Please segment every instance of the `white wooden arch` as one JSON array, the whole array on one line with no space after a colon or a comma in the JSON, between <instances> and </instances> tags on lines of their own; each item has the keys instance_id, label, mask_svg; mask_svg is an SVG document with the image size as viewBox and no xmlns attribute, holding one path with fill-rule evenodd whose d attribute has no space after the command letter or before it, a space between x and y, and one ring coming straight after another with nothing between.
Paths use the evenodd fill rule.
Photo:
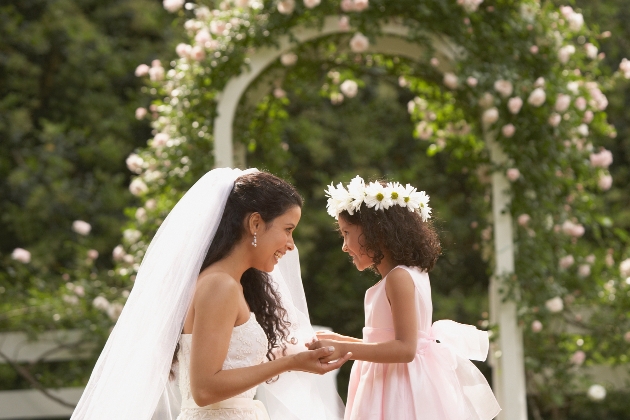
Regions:
<instances>
[{"instance_id":1,"label":"white wooden arch","mask_svg":"<svg viewBox=\"0 0 630 420\"><path fill-rule=\"evenodd\" d=\"M493 202L493 218L495 238L495 275L490 284L490 311L491 321L499 326L499 337L491 348L490 361L493 371L493 388L503 410L497 418L501 420L527 420L525 376L523 355L522 332L517 323L516 302L504 301L500 291L500 277L514 272L513 221L507 207L509 203L509 183L502 173L494 173L492 178ZM250 69L231 79L219 96L217 110L218 114L214 122L214 154L216 167L234 167L233 123L237 107L242 96L255 79L282 54L291 50L296 44L343 32L339 27L339 16L328 16L321 28L296 27L291 32L293 39L286 35L279 38L279 48L269 47L260 49L248 56ZM382 34L367 52L401 56L418 62L425 58L426 49L416 43L406 40L410 28L392 21L381 24ZM435 34L427 34L427 38L440 61L439 69L443 71L454 67L457 56L462 53L457 47ZM507 158L494 140L495 133L484 129L484 137L494 162L501 163Z\"/></svg>"}]
</instances>

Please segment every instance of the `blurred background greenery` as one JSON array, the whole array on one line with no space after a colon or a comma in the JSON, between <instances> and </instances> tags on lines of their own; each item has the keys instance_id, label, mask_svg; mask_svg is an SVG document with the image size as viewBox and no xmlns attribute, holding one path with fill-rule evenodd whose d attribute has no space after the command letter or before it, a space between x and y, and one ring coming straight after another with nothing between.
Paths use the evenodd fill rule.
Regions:
<instances>
[{"instance_id":1,"label":"blurred background greenery","mask_svg":"<svg viewBox=\"0 0 630 420\"><path fill-rule=\"evenodd\" d=\"M113 268L112 251L120 241L122 228L137 199L127 190L131 176L124 159L152 136L148 121L135 119L134 110L150 103L134 73L137 64L173 55L180 31L159 0L19 0L0 3L0 331L25 331L33 333L65 327L52 316L69 309L83 316L86 328L102 330L105 335L111 323L92 307L91 299L71 309L57 292L67 281L67 267L81 265L92 280L107 283L103 275ZM341 242L326 211L322 182L347 181L357 173L367 178L387 177L403 182L422 179L421 189L430 190L445 252L432 275L434 319L446 318L486 327L489 266L484 262L478 243L488 199L465 173L451 171L448 155L427 156L427 145L414 138L406 103L414 97L389 76L375 72L364 72L358 99L334 106L318 93L327 71L301 79L301 87L288 93L290 101L285 114L275 115L270 139L259 139L256 146L248 141L256 127L248 126L248 108L240 110L234 135L248 145L247 165L265 168L292 181L307 200L304 215L295 237L301 252L305 288L313 323L328 326L343 334L360 336L363 325L363 294L378 279L373 273L358 273L340 250ZM605 145L616 158L610 169L615 182L607 197L617 225L630 232L630 118L630 89L626 86L607 93L610 103L606 113L619 134ZM613 72L622 58L630 56L629 0L581 1L567 3L580 7L589 25L613 32L611 37L601 41L606 71ZM542 418L599 419L630 419L627 393L610 394L605 404L593 403L578 395L566 402L562 412L541 412ZM78 386L87 379L93 360L23 365L45 387ZM76 248L87 240L71 228L74 220L88 220L92 226L89 245L100 254L97 259L76 261ZM9 365L3 363L0 367L0 390L28 388L32 385ZM30 267L16 266L10 255L17 247L28 249L33 257ZM286 153L270 156L265 153L265 141L281 142ZM350 365L345 366L339 376L339 391L344 397Z\"/></svg>"}]
</instances>

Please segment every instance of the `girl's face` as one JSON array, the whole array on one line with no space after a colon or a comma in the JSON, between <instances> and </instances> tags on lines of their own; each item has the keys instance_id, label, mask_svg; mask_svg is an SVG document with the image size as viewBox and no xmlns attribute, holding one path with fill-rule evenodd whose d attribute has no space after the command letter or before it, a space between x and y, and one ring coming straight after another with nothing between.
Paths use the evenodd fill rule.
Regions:
<instances>
[{"instance_id":1,"label":"girl's face","mask_svg":"<svg viewBox=\"0 0 630 420\"><path fill-rule=\"evenodd\" d=\"M361 244L360 240L363 234L361 226L348 223L343 217L339 217L338 221L339 229L344 240L342 250L350 255L354 264L360 272L373 265L373 261L367 254L364 248Z\"/></svg>"},{"instance_id":2,"label":"girl's face","mask_svg":"<svg viewBox=\"0 0 630 420\"><path fill-rule=\"evenodd\" d=\"M273 271L274 267L286 252L294 249L295 246L292 234L301 217L301 208L298 206L294 206L267 224L263 223L261 227L257 232L257 246L254 255L254 267L262 271L269 272Z\"/></svg>"}]
</instances>

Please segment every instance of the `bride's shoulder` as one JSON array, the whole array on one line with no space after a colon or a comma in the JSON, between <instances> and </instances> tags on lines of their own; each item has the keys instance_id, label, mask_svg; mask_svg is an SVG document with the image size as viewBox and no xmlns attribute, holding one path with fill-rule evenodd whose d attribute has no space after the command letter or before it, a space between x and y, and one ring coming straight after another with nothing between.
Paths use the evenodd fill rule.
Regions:
<instances>
[{"instance_id":1,"label":"bride's shoulder","mask_svg":"<svg viewBox=\"0 0 630 420\"><path fill-rule=\"evenodd\" d=\"M203 272L199 275L196 286L196 294L209 295L219 299L239 298L240 294L240 287L238 282L231 276L227 273L219 271L210 271L206 272Z\"/></svg>"}]
</instances>

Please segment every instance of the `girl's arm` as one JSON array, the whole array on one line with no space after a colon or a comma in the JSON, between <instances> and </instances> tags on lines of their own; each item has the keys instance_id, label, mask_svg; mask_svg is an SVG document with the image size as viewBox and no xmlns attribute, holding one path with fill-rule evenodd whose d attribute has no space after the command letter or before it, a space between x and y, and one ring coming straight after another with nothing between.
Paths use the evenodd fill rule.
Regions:
<instances>
[{"instance_id":1,"label":"girl's arm","mask_svg":"<svg viewBox=\"0 0 630 420\"><path fill-rule=\"evenodd\" d=\"M407 363L412 361L416 355L418 331L415 298L415 286L410 274L405 269L395 269L387 275L385 287L386 294L390 303L396 339L385 342L375 343L351 342L335 340L321 340L312 344L309 349L315 349L332 346L336 349L333 354L321 360L325 362L335 360L349 352L353 353L351 359L380 363Z\"/></svg>"},{"instance_id":2,"label":"girl's arm","mask_svg":"<svg viewBox=\"0 0 630 420\"><path fill-rule=\"evenodd\" d=\"M348 336L346 336L330 331L316 331L317 340L332 340L336 341L355 342L363 342L363 340Z\"/></svg>"},{"instance_id":3,"label":"girl's arm","mask_svg":"<svg viewBox=\"0 0 630 420\"><path fill-rule=\"evenodd\" d=\"M228 275L219 272L199 280L193 301L194 323L193 322L190 374L192 397L197 405L204 406L218 402L242 393L284 372L291 370L299 370L322 374L339 367L349 359L350 355L343 355L336 363L327 364L319 360L333 353L327 346L313 351L307 351L281 358L254 366L235 369L221 370L228 351L232 331L237 318L241 292L238 283Z\"/></svg>"}]
</instances>

